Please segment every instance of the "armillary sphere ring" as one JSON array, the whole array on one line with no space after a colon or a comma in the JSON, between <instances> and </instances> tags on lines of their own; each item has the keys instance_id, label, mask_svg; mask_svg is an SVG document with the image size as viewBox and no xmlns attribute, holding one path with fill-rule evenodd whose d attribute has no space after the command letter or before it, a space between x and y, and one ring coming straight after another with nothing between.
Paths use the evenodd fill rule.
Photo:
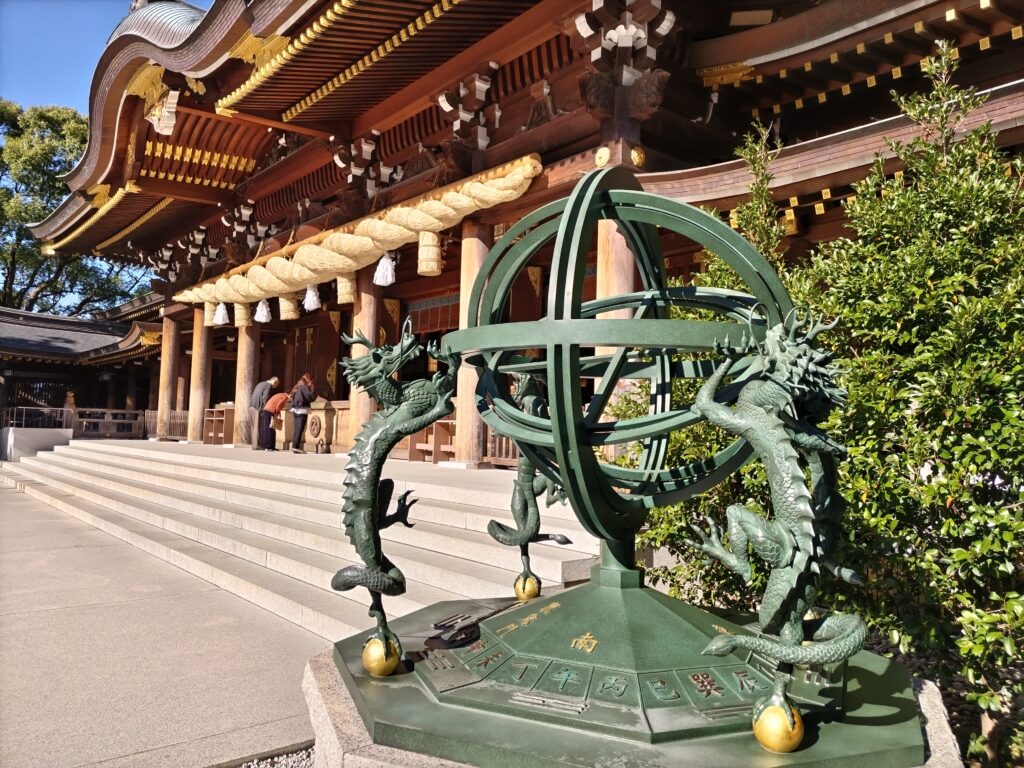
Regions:
<instances>
[{"instance_id":1,"label":"armillary sphere ring","mask_svg":"<svg viewBox=\"0 0 1024 768\"><path fill-rule=\"evenodd\" d=\"M701 421L689 406L672 409L672 381L678 378L705 378L715 369L715 343L737 342L744 333L761 342L767 328L783 321L793 304L773 269L750 243L717 218L689 205L644 192L630 170L615 167L592 172L578 183L570 197L543 206L511 227L489 252L470 295L468 328L447 334L442 344L478 368L477 406L485 422L497 433L511 437L542 473L563 486L581 523L597 538L629 542L646 520L648 509L680 501L712 488L741 466L752 455L749 445L741 438L711 456L679 467L665 467L669 433ZM642 291L586 302L582 300L588 258L599 219L616 220L637 265ZM668 287L658 228L684 235L725 261L739 276L750 293L707 287ZM554 238L554 244L545 316L536 322L506 322L511 288L533 256ZM649 379L651 395L650 412L639 418L617 421L601 418L607 404L622 379ZM512 400L507 373L528 373L545 379L551 419L525 413ZM596 447L638 441L644 450L638 467L621 467L598 460ZM734 365L734 383L759 370L759 358L753 354ZM670 318L671 307L700 311L715 320ZM586 377L596 378L595 395L585 404L580 383ZM624 308L633 311L632 319L609 319L599 315ZM718 395L724 403L736 397L736 382ZM613 354L580 354L587 347L614 348ZM525 356L524 350L543 350L542 359Z\"/></svg>"}]
</instances>

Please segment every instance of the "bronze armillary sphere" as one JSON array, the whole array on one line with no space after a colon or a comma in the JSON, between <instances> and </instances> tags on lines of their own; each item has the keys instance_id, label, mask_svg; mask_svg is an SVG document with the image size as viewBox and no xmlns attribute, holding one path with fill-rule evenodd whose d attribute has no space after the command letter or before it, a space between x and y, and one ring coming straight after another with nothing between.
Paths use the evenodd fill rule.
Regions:
<instances>
[{"instance_id":1,"label":"bronze armillary sphere","mask_svg":"<svg viewBox=\"0 0 1024 768\"><path fill-rule=\"evenodd\" d=\"M708 377L716 367L711 359L672 360L679 353L712 353L718 345L745 335L761 342L767 329L783 321L792 309L792 302L769 264L748 242L715 217L688 205L645 193L629 170L612 168L594 172L579 183L570 197L542 207L510 228L488 255L469 299L469 328L446 335L444 342L453 353L465 353L481 374L476 396L483 419L495 432L511 437L545 475L563 486L580 521L593 535L603 539L622 565L631 565L633 540L650 508L677 502L710 489L743 464L752 452L741 438L711 457L683 466L664 466L669 433L702 420L690 407L672 408L672 379ZM582 300L586 263L599 218L617 221L635 258L643 290L587 303ZM749 294L709 287L668 288L658 228L682 234L723 258L748 286ZM544 317L536 322L505 322L511 287L536 253L554 239L554 251ZM651 409L647 416L621 421L603 420L604 410L621 379L650 379ZM514 372L538 375L547 380L550 420L525 413L513 403L506 374ZM594 448L635 441L644 445L639 468L625 468L598 461ZM713 313L720 319L669 319L671 306ZM756 354L737 361L731 372L740 381L760 365ZM586 376L598 379L593 399L584 403L579 381ZM602 319L599 314L622 309L633 309L633 319ZM612 355L582 355L585 347L617 347ZM526 349L544 350L542 361L521 354ZM735 386L719 399L729 403L739 389Z\"/></svg>"}]
</instances>

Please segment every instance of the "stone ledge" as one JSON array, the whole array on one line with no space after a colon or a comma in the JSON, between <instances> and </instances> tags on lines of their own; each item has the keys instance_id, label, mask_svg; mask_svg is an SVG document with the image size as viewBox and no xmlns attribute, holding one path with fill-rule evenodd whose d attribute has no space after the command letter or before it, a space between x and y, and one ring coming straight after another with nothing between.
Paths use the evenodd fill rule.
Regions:
<instances>
[{"instance_id":1,"label":"stone ledge","mask_svg":"<svg viewBox=\"0 0 1024 768\"><path fill-rule=\"evenodd\" d=\"M303 676L302 687L309 709L310 718L315 735L314 768L470 768L466 765L435 757L374 744L338 671L333 658L333 647L308 660ZM930 681L914 678L914 690L917 696L922 725L929 757L921 768L963 768L958 746L951 729L938 687Z\"/></svg>"},{"instance_id":2,"label":"stone ledge","mask_svg":"<svg viewBox=\"0 0 1024 768\"><path fill-rule=\"evenodd\" d=\"M303 676L302 689L306 699L315 736L314 768L470 768L460 763L455 763L435 757L374 744L338 671L333 658L333 647L308 660Z\"/></svg>"},{"instance_id":3,"label":"stone ledge","mask_svg":"<svg viewBox=\"0 0 1024 768\"><path fill-rule=\"evenodd\" d=\"M960 756L959 746L950 726L948 715L943 703L940 690L936 684L930 681L914 677L913 686L917 699L926 746L929 756L922 768L963 768L964 764Z\"/></svg>"}]
</instances>

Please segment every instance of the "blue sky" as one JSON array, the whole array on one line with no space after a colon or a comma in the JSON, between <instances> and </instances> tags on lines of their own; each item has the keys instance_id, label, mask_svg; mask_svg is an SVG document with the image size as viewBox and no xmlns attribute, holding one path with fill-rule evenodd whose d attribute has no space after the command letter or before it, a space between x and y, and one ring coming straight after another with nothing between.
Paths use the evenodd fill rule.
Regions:
<instances>
[{"instance_id":1,"label":"blue sky","mask_svg":"<svg viewBox=\"0 0 1024 768\"><path fill-rule=\"evenodd\" d=\"M128 12L132 0L0 0L0 96L25 106L55 104L72 107L87 113L89 91L96 66L107 39L118 23ZM191 4L204 8L210 6L210 0L192 0Z\"/></svg>"}]
</instances>

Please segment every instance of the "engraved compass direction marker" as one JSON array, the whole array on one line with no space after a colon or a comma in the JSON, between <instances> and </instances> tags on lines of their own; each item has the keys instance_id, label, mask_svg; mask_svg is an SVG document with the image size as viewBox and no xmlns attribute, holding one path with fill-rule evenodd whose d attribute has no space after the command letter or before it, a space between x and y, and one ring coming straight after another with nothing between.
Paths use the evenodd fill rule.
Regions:
<instances>
[{"instance_id":1,"label":"engraved compass direction marker","mask_svg":"<svg viewBox=\"0 0 1024 768\"><path fill-rule=\"evenodd\" d=\"M602 681L598 689L600 693L610 692L617 697L622 697L628 688L628 683L622 679L616 676L609 676Z\"/></svg>"},{"instance_id":2,"label":"engraved compass direction marker","mask_svg":"<svg viewBox=\"0 0 1024 768\"><path fill-rule=\"evenodd\" d=\"M575 649L583 651L589 654L595 650L599 642L588 630L584 635L575 638L571 641L570 646Z\"/></svg>"},{"instance_id":3,"label":"engraved compass direction marker","mask_svg":"<svg viewBox=\"0 0 1024 768\"><path fill-rule=\"evenodd\" d=\"M709 672L693 673L689 677L698 691L706 698L713 696L725 696L725 691L712 676Z\"/></svg>"},{"instance_id":4,"label":"engraved compass direction marker","mask_svg":"<svg viewBox=\"0 0 1024 768\"><path fill-rule=\"evenodd\" d=\"M558 691L564 691L567 685L578 686L581 682L578 673L567 668L564 668L551 675L551 679L555 680L558 684Z\"/></svg>"},{"instance_id":5,"label":"engraved compass direction marker","mask_svg":"<svg viewBox=\"0 0 1024 768\"><path fill-rule=\"evenodd\" d=\"M504 658L504 651L497 651L483 657L482 659L475 662L475 666L481 669L485 669L492 664Z\"/></svg>"},{"instance_id":6,"label":"engraved compass direction marker","mask_svg":"<svg viewBox=\"0 0 1024 768\"><path fill-rule=\"evenodd\" d=\"M660 678L655 678L647 681L648 686L655 697L662 701L673 701L681 699L680 693L665 680Z\"/></svg>"}]
</instances>

